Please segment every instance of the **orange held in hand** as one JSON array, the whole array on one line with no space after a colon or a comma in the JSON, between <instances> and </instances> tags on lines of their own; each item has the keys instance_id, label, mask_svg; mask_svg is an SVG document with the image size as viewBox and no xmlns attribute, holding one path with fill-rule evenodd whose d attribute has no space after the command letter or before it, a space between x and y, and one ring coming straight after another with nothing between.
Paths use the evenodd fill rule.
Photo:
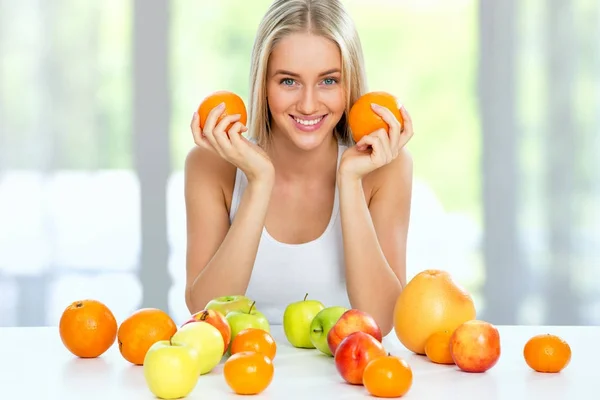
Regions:
<instances>
[{"instance_id":1,"label":"orange held in hand","mask_svg":"<svg viewBox=\"0 0 600 400\"><path fill-rule=\"evenodd\" d=\"M410 390L413 380L413 375L412 370L408 363L401 358L389 354L386 356L377 358L370 362L365 368L363 375L363 386L372 396L386 398L392 398L404 396Z\"/></svg>"},{"instance_id":2,"label":"orange held in hand","mask_svg":"<svg viewBox=\"0 0 600 400\"><path fill-rule=\"evenodd\" d=\"M543 334L532 337L524 347L524 357L527 364L534 370L538 372L551 373L555 373L559 372L569 364L571 357L571 349L568 343L558 336L549 334Z\"/></svg>"},{"instance_id":3,"label":"orange held in hand","mask_svg":"<svg viewBox=\"0 0 600 400\"><path fill-rule=\"evenodd\" d=\"M272 360L275 358L277 348L276 347L276 343L272 336L269 333L262 329L254 328L248 328L239 332L234 339L231 346L231 354L234 354L246 351L260 352L268 357Z\"/></svg>"},{"instance_id":4,"label":"orange held in hand","mask_svg":"<svg viewBox=\"0 0 600 400\"><path fill-rule=\"evenodd\" d=\"M250 351L245 351L234 354L225 361L223 368L223 374L226 382L229 386L236 394L245 395L253 395L263 392L270 384L274 375L274 366L271 359L265 355L261 353Z\"/></svg>"},{"instance_id":5,"label":"orange held in hand","mask_svg":"<svg viewBox=\"0 0 600 400\"><path fill-rule=\"evenodd\" d=\"M117 333L119 349L123 357L128 361L136 365L142 365L146 354L149 348L156 342L160 340L169 340L177 330L177 326L168 314L159 309L151 308L145 308L136 311L123 321L119 328Z\"/></svg>"},{"instance_id":6,"label":"orange held in hand","mask_svg":"<svg viewBox=\"0 0 600 400\"><path fill-rule=\"evenodd\" d=\"M117 323L115 318L110 309L98 300L83 300L73 302L64 310L59 323L59 332L62 342L69 351L75 355L82 358L94 358L99 356L111 347L116 338L117 330Z\"/></svg>"},{"instance_id":7,"label":"orange held in hand","mask_svg":"<svg viewBox=\"0 0 600 400\"><path fill-rule=\"evenodd\" d=\"M351 130L355 142L357 142L364 136L370 134L379 129L384 129L389 132L389 126L372 108L370 103L374 103L389 109L398 120L402 127L403 123L403 119L398 106L396 98L388 93L379 91L377 92L370 92L363 95L352 105L348 117L348 123Z\"/></svg>"},{"instance_id":8,"label":"orange held in hand","mask_svg":"<svg viewBox=\"0 0 600 400\"><path fill-rule=\"evenodd\" d=\"M247 122L247 113L245 105L240 96L232 92L226 91L217 91L206 97L201 103L198 109L198 114L200 121L200 129L204 129L206 121L210 112L221 103L225 103L225 108L217 120L216 124L221 121L221 119L227 115L231 115L240 114L240 122L245 125ZM233 124L231 124L226 129L227 132Z\"/></svg>"}]
</instances>

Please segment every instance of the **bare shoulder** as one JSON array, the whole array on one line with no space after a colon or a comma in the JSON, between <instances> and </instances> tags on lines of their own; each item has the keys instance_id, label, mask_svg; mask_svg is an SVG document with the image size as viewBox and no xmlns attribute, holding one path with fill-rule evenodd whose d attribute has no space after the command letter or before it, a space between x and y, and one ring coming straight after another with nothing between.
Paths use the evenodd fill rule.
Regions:
<instances>
[{"instance_id":1,"label":"bare shoulder","mask_svg":"<svg viewBox=\"0 0 600 400\"><path fill-rule=\"evenodd\" d=\"M236 167L213 152L198 146L194 146L188 153L185 162L184 170L185 180L185 193L186 201L193 201L196 196L200 196L205 197L209 192L216 196L219 192L223 195L229 209L230 200L236 173Z\"/></svg>"},{"instance_id":2,"label":"bare shoulder","mask_svg":"<svg viewBox=\"0 0 600 400\"><path fill-rule=\"evenodd\" d=\"M400 201L406 195L410 195L412 187L413 171L413 159L409 151L404 147L400 152L397 158L390 163L374 171L365 177L364 186L370 194L369 200L373 200L376 197L387 197L391 196Z\"/></svg>"}]
</instances>

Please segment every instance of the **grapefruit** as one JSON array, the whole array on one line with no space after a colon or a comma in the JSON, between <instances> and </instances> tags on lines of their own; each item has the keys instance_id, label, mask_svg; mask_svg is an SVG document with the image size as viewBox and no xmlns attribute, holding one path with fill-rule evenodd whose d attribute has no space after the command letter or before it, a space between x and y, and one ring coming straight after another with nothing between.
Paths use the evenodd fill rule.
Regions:
<instances>
[{"instance_id":1,"label":"grapefruit","mask_svg":"<svg viewBox=\"0 0 600 400\"><path fill-rule=\"evenodd\" d=\"M428 269L419 273L411 279L397 299L394 310L394 327L397 337L405 347L416 354L425 355L425 346L427 341L434 333L447 331L452 332L464 322L475 319L476 311L474 303L471 296L464 288L454 281L447 271Z\"/></svg>"}]
</instances>

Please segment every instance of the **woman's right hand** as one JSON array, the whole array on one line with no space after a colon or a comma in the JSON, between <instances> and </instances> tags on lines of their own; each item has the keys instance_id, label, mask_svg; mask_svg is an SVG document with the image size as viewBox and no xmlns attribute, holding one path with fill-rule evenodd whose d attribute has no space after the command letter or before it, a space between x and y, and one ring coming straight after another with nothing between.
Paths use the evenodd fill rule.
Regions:
<instances>
[{"instance_id":1,"label":"woman's right hand","mask_svg":"<svg viewBox=\"0 0 600 400\"><path fill-rule=\"evenodd\" d=\"M274 180L274 170L272 162L264 150L244 137L242 133L248 130L239 120L241 115L227 115L216 123L224 108L223 103L210 111L203 129L200 129L199 116L195 111L191 124L194 141L197 145L211 151L215 152L245 173L249 181ZM224 130L232 124L228 131Z\"/></svg>"}]
</instances>

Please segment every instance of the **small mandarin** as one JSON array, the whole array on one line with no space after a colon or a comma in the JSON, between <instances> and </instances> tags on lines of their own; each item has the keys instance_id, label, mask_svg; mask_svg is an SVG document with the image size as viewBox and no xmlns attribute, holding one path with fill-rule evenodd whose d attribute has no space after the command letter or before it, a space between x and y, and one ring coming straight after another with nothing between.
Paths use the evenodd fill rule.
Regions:
<instances>
[{"instance_id":1,"label":"small mandarin","mask_svg":"<svg viewBox=\"0 0 600 400\"><path fill-rule=\"evenodd\" d=\"M377 358L373 360L365 367L363 375L363 385L372 396L386 398L392 398L404 396L409 391L412 386L413 380L413 374L410 365L402 358L389 354L386 356Z\"/></svg>"},{"instance_id":2,"label":"small mandarin","mask_svg":"<svg viewBox=\"0 0 600 400\"><path fill-rule=\"evenodd\" d=\"M555 373L559 372L569 364L571 359L571 349L568 343L563 339L555 335L549 334L541 334L533 337L528 340L524 347L523 353L525 360L529 367L538 372L549 373Z\"/></svg>"},{"instance_id":3,"label":"small mandarin","mask_svg":"<svg viewBox=\"0 0 600 400\"><path fill-rule=\"evenodd\" d=\"M454 364L454 362L450 349L451 332L447 330L433 333L427 340L425 344L425 354L432 362L440 364Z\"/></svg>"},{"instance_id":4,"label":"small mandarin","mask_svg":"<svg viewBox=\"0 0 600 400\"><path fill-rule=\"evenodd\" d=\"M225 362L223 368L223 375L225 380L228 385L236 394L243 395L255 395L260 393L266 389L272 381L274 374L274 366L272 360L264 354L252 351L244 351L231 355Z\"/></svg>"},{"instance_id":5,"label":"small mandarin","mask_svg":"<svg viewBox=\"0 0 600 400\"><path fill-rule=\"evenodd\" d=\"M231 354L234 354L246 351L260 352L268 357L272 360L274 359L277 351L277 346L275 340L269 333L262 329L254 328L248 328L241 331L236 335L231 344Z\"/></svg>"}]
</instances>

